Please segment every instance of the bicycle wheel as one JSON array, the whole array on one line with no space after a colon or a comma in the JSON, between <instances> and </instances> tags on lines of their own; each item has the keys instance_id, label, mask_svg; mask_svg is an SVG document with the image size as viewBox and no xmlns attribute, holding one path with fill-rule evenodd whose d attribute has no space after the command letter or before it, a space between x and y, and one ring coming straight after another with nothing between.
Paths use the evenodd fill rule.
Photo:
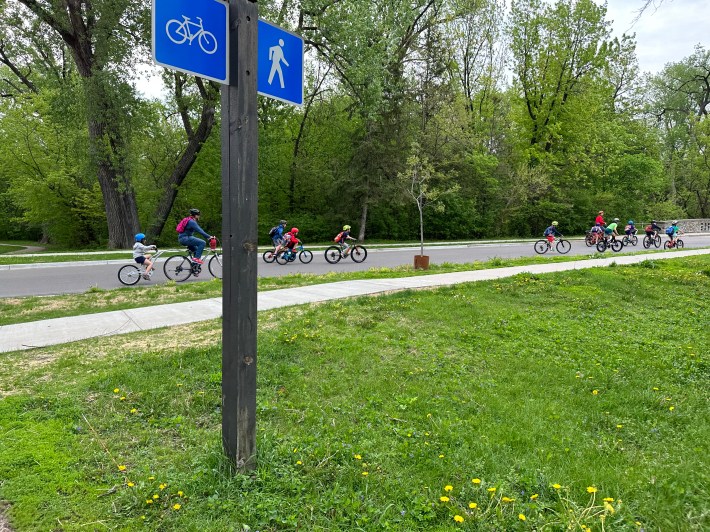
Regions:
<instances>
[{"instance_id":1,"label":"bicycle wheel","mask_svg":"<svg viewBox=\"0 0 710 532\"><path fill-rule=\"evenodd\" d=\"M565 254L569 252L571 248L571 245L569 241L563 240L559 240L556 246L556 250L561 254Z\"/></svg>"},{"instance_id":2,"label":"bicycle wheel","mask_svg":"<svg viewBox=\"0 0 710 532\"><path fill-rule=\"evenodd\" d=\"M588 233L585 238L585 243L588 247L592 247L594 244L594 237L592 234Z\"/></svg>"},{"instance_id":3,"label":"bicycle wheel","mask_svg":"<svg viewBox=\"0 0 710 532\"><path fill-rule=\"evenodd\" d=\"M273 263L276 258L276 256L273 251L273 250L265 252L262 255L264 262L269 263Z\"/></svg>"},{"instance_id":4,"label":"bicycle wheel","mask_svg":"<svg viewBox=\"0 0 710 532\"><path fill-rule=\"evenodd\" d=\"M622 242L618 240L615 240L611 242L611 247L614 252L618 252L622 250L624 246Z\"/></svg>"},{"instance_id":5,"label":"bicycle wheel","mask_svg":"<svg viewBox=\"0 0 710 532\"><path fill-rule=\"evenodd\" d=\"M607 244L606 240L601 240L597 243L596 247L597 251L603 253L607 248Z\"/></svg>"},{"instance_id":6,"label":"bicycle wheel","mask_svg":"<svg viewBox=\"0 0 710 532\"><path fill-rule=\"evenodd\" d=\"M313 258L313 255L311 251L307 250L304 250L299 253L299 259L302 263L307 264L311 262Z\"/></svg>"},{"instance_id":7,"label":"bicycle wheel","mask_svg":"<svg viewBox=\"0 0 710 532\"><path fill-rule=\"evenodd\" d=\"M630 242L629 237L625 235L622 239L621 242L622 242L622 246L626 246L630 244Z\"/></svg>"},{"instance_id":8,"label":"bicycle wheel","mask_svg":"<svg viewBox=\"0 0 710 532\"><path fill-rule=\"evenodd\" d=\"M676 243L676 247L678 248L682 248L684 247L684 243L681 239L677 239Z\"/></svg>"},{"instance_id":9,"label":"bicycle wheel","mask_svg":"<svg viewBox=\"0 0 710 532\"><path fill-rule=\"evenodd\" d=\"M647 235L647 236L644 237L642 243L644 248L647 249L652 245L652 241L651 237Z\"/></svg>"},{"instance_id":10,"label":"bicycle wheel","mask_svg":"<svg viewBox=\"0 0 710 532\"><path fill-rule=\"evenodd\" d=\"M340 249L338 246L329 246L325 251L325 258L328 263L333 264L337 263L342 259Z\"/></svg>"},{"instance_id":11,"label":"bicycle wheel","mask_svg":"<svg viewBox=\"0 0 710 532\"><path fill-rule=\"evenodd\" d=\"M664 249L671 249L671 243L670 241L666 241L664 244Z\"/></svg>"},{"instance_id":12,"label":"bicycle wheel","mask_svg":"<svg viewBox=\"0 0 710 532\"><path fill-rule=\"evenodd\" d=\"M166 33L171 41L177 44L181 44L187 40L187 34L185 28L181 22L175 19L167 21L166 28Z\"/></svg>"},{"instance_id":13,"label":"bicycle wheel","mask_svg":"<svg viewBox=\"0 0 710 532\"><path fill-rule=\"evenodd\" d=\"M141 277L141 272L139 268L133 265L125 265L119 269L118 274L118 278L121 283L125 285L129 286L137 284Z\"/></svg>"},{"instance_id":14,"label":"bicycle wheel","mask_svg":"<svg viewBox=\"0 0 710 532\"><path fill-rule=\"evenodd\" d=\"M357 263L362 263L367 257L367 252L366 248L360 245L356 245L351 248L350 253L352 260Z\"/></svg>"},{"instance_id":15,"label":"bicycle wheel","mask_svg":"<svg viewBox=\"0 0 710 532\"><path fill-rule=\"evenodd\" d=\"M638 237L635 235L631 235L630 240L630 241L633 246L637 246L638 242Z\"/></svg>"},{"instance_id":16,"label":"bicycle wheel","mask_svg":"<svg viewBox=\"0 0 710 532\"><path fill-rule=\"evenodd\" d=\"M534 249L536 253L541 254L545 254L548 250L549 248L547 240L538 240L534 245Z\"/></svg>"},{"instance_id":17,"label":"bicycle wheel","mask_svg":"<svg viewBox=\"0 0 710 532\"><path fill-rule=\"evenodd\" d=\"M661 239L660 235L656 235L655 239L654 240L654 244L656 248L660 248L661 244Z\"/></svg>"},{"instance_id":18,"label":"bicycle wheel","mask_svg":"<svg viewBox=\"0 0 710 532\"><path fill-rule=\"evenodd\" d=\"M221 279L223 278L223 256L220 252L220 254L216 254L211 257L208 263L208 269L211 274L216 278Z\"/></svg>"},{"instance_id":19,"label":"bicycle wheel","mask_svg":"<svg viewBox=\"0 0 710 532\"><path fill-rule=\"evenodd\" d=\"M218 44L213 34L209 32L203 30L198 39L198 43L202 50L207 54L214 54L217 50Z\"/></svg>"},{"instance_id":20,"label":"bicycle wheel","mask_svg":"<svg viewBox=\"0 0 710 532\"><path fill-rule=\"evenodd\" d=\"M187 257L183 256L173 256L168 258L164 264L164 273L168 279L180 282L187 280L192 273L191 263Z\"/></svg>"},{"instance_id":21,"label":"bicycle wheel","mask_svg":"<svg viewBox=\"0 0 710 532\"><path fill-rule=\"evenodd\" d=\"M287 252L282 252L277 255L275 260L278 264L283 265L288 264L286 263L290 262L289 257L290 251L285 251Z\"/></svg>"}]
</instances>

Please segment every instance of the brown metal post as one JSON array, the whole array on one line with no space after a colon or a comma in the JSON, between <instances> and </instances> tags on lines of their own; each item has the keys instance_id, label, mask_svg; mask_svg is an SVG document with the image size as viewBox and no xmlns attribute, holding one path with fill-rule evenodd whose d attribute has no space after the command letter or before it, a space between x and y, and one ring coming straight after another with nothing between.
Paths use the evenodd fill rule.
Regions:
<instances>
[{"instance_id":1,"label":"brown metal post","mask_svg":"<svg viewBox=\"0 0 710 532\"><path fill-rule=\"evenodd\" d=\"M257 61L258 11L256 0L229 0L230 34L230 85L221 88L222 196L222 209L223 213L222 236L224 266L223 279L222 418L222 435L224 452L240 470L254 469L256 465L257 293L257 173L258 135L257 112Z\"/></svg>"}]
</instances>

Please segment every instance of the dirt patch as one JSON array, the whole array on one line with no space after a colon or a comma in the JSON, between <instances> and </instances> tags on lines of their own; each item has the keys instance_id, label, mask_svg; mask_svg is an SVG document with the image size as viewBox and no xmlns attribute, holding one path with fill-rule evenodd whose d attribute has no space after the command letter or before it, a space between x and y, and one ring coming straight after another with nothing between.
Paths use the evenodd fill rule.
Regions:
<instances>
[{"instance_id":1,"label":"dirt patch","mask_svg":"<svg viewBox=\"0 0 710 532\"><path fill-rule=\"evenodd\" d=\"M11 528L5 514L9 504L0 500L0 532L14 532L14 529Z\"/></svg>"}]
</instances>

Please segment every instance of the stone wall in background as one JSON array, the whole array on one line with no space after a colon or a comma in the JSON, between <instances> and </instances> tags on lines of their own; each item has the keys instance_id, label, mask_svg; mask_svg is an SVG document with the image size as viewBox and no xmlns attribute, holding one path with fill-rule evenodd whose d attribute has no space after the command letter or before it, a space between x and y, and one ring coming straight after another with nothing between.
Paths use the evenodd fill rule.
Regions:
<instances>
[{"instance_id":1,"label":"stone wall in background","mask_svg":"<svg viewBox=\"0 0 710 532\"><path fill-rule=\"evenodd\" d=\"M710 219L678 219L678 225L680 230L686 233L710 233ZM659 224L664 230L673 221L671 220L658 222Z\"/></svg>"}]
</instances>

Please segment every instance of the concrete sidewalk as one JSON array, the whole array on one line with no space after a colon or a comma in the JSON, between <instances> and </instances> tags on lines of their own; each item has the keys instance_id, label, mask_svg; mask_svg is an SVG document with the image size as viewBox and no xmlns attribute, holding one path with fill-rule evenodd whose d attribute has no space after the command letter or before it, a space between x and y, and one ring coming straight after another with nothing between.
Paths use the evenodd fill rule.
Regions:
<instances>
[{"instance_id":1,"label":"concrete sidewalk","mask_svg":"<svg viewBox=\"0 0 710 532\"><path fill-rule=\"evenodd\" d=\"M85 339L141 331L186 323L186 316L190 316L190 321L202 321L222 317L222 302L220 297L204 300L46 320L20 324L0 326L0 353L60 344ZM661 260L710 254L710 249L692 250L627 256L623 255L561 263L533 265L402 278L347 281L260 292L258 296L258 311L290 306L409 289L429 288L508 277L523 273L540 274L608 266L613 263L620 265L633 264L648 260Z\"/></svg>"}]
</instances>

